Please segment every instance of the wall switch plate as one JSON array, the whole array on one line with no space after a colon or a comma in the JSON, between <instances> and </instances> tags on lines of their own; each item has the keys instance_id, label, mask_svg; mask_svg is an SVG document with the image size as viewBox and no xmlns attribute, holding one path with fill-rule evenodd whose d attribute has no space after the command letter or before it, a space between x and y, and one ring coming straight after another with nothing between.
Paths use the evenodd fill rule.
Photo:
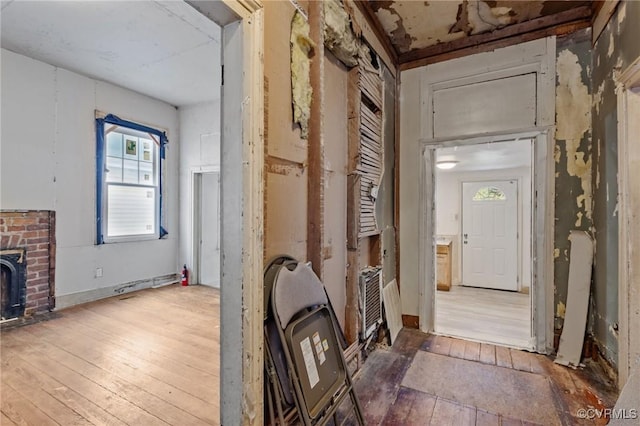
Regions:
<instances>
[{"instance_id":1,"label":"wall switch plate","mask_svg":"<svg viewBox=\"0 0 640 426\"><path fill-rule=\"evenodd\" d=\"M97 267L95 271L95 278L99 278L103 276L103 268L101 267Z\"/></svg>"}]
</instances>

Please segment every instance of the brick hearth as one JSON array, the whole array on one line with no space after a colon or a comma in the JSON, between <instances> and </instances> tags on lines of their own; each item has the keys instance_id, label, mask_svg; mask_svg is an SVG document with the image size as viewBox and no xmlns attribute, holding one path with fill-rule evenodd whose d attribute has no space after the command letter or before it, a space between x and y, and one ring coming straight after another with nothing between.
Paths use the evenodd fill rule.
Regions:
<instances>
[{"instance_id":1,"label":"brick hearth","mask_svg":"<svg viewBox=\"0 0 640 426\"><path fill-rule=\"evenodd\" d=\"M1 235L0 250L24 250L26 262L26 303L24 315L28 316L53 310L55 306L55 254L56 250L55 235L55 211L0 211L0 231Z\"/></svg>"}]
</instances>

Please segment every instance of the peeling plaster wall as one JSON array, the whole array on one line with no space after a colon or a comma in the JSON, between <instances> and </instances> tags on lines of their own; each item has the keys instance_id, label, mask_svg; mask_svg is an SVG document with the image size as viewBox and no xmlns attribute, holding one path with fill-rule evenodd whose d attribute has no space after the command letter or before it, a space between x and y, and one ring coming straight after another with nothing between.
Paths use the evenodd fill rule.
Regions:
<instances>
[{"instance_id":1,"label":"peeling plaster wall","mask_svg":"<svg viewBox=\"0 0 640 426\"><path fill-rule=\"evenodd\" d=\"M617 162L617 100L613 75L614 68L626 69L640 53L640 2L628 2L622 1L620 5L596 43L593 53L593 83L594 93L592 109L594 151L593 160L594 192L594 206L593 219L596 231L596 255L594 267L594 278L589 319L589 328L606 358L615 365L617 361L618 341L617 333L618 311L618 269Z\"/></svg>"},{"instance_id":2,"label":"peeling plaster wall","mask_svg":"<svg viewBox=\"0 0 640 426\"><path fill-rule=\"evenodd\" d=\"M555 327L560 330L563 324L568 284L570 243L568 238L571 229L583 230L591 233L593 229L592 162L591 115L591 30L585 30L557 40L556 86L556 139L554 152L555 166L554 275L555 290L554 295Z\"/></svg>"}]
</instances>

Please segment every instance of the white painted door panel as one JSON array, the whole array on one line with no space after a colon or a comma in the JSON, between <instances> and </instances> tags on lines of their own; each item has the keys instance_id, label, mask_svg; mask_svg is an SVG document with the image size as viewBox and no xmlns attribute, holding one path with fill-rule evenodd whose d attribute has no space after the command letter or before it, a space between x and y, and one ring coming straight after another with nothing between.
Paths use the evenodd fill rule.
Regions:
<instances>
[{"instance_id":1,"label":"white painted door panel","mask_svg":"<svg viewBox=\"0 0 640 426\"><path fill-rule=\"evenodd\" d=\"M216 287L220 287L220 256L219 233L219 173L203 173L200 187L201 189L200 197L201 215L200 222L201 226L200 243L200 257L199 261L200 271L200 284Z\"/></svg>"},{"instance_id":2,"label":"white painted door panel","mask_svg":"<svg viewBox=\"0 0 640 426\"><path fill-rule=\"evenodd\" d=\"M462 243L463 267L462 284L468 286L509 290L517 290L518 240L517 231L518 197L516 181L496 181L494 182L463 182L463 192L462 209L463 218Z\"/></svg>"},{"instance_id":3,"label":"white painted door panel","mask_svg":"<svg viewBox=\"0 0 640 426\"><path fill-rule=\"evenodd\" d=\"M434 132L433 137L437 138L494 132L510 129L522 129L536 126L536 73L531 73L511 77L437 90L433 94L433 106Z\"/></svg>"}]
</instances>

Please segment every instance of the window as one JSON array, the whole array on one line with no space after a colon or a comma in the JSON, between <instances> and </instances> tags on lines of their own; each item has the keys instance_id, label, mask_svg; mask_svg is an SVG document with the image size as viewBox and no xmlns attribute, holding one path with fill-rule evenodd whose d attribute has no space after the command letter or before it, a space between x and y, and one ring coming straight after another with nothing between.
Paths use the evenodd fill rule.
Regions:
<instances>
[{"instance_id":1,"label":"window","mask_svg":"<svg viewBox=\"0 0 640 426\"><path fill-rule=\"evenodd\" d=\"M165 132L135 123L122 120L113 115L108 115L103 118L96 119L97 145L97 244L113 242L161 238L168 233L162 226L162 164L167 140Z\"/></svg>"},{"instance_id":2,"label":"window","mask_svg":"<svg viewBox=\"0 0 640 426\"><path fill-rule=\"evenodd\" d=\"M473 197L473 201L502 201L506 200L506 196L503 191L498 188L494 187L484 187L479 189Z\"/></svg>"}]
</instances>

